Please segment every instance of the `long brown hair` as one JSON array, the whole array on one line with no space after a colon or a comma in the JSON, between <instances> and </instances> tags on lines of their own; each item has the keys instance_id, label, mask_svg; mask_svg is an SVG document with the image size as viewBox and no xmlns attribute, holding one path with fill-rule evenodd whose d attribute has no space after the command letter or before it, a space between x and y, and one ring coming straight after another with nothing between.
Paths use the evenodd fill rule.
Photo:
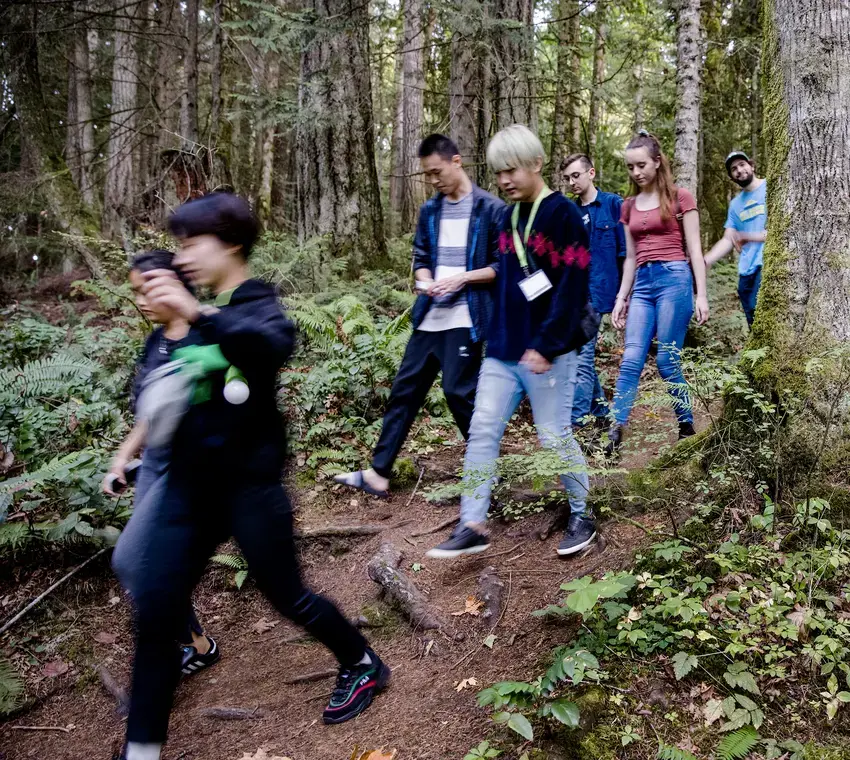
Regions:
<instances>
[{"instance_id":1,"label":"long brown hair","mask_svg":"<svg viewBox=\"0 0 850 760\"><path fill-rule=\"evenodd\" d=\"M662 150L658 139L642 129L639 134L632 139L627 146L626 150L645 148L651 159L660 161L655 180L655 186L659 195L659 209L662 220L667 221L673 216L673 210L676 206L677 187L674 182L670 162ZM635 196L641 192L641 188L630 177L630 196Z\"/></svg>"}]
</instances>

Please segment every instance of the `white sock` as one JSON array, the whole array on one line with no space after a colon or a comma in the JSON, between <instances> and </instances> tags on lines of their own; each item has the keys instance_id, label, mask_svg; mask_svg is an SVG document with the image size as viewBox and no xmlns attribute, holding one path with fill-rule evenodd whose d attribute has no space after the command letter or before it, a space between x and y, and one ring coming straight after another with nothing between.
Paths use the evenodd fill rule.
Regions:
<instances>
[{"instance_id":1,"label":"white sock","mask_svg":"<svg viewBox=\"0 0 850 760\"><path fill-rule=\"evenodd\" d=\"M362 659L356 664L360 665L371 665L373 661L367 651L364 655ZM128 756L127 760L131 760Z\"/></svg>"},{"instance_id":2,"label":"white sock","mask_svg":"<svg viewBox=\"0 0 850 760\"><path fill-rule=\"evenodd\" d=\"M126 749L126 760L160 760L161 754L162 744L156 743L146 743L128 742Z\"/></svg>"}]
</instances>

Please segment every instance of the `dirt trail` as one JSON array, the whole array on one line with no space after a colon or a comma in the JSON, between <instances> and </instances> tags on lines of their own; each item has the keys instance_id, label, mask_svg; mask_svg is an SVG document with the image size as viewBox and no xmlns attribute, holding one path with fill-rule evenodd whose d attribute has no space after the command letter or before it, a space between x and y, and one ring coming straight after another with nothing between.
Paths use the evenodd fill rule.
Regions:
<instances>
[{"instance_id":1,"label":"dirt trail","mask_svg":"<svg viewBox=\"0 0 850 760\"><path fill-rule=\"evenodd\" d=\"M429 484L426 476L415 495L410 487L383 501L328 485L294 493L299 527L350 524L378 524L386 527L379 535L301 542L304 572L313 588L335 599L349 616L383 617L387 624L364 631L393 671L392 685L361 718L341 726L327 727L320 722L324 699L334 684L332 678L300 685L283 685L290 677L334 666L331 656L316 642L284 643L283 639L295 630L280 618L249 581L241 592L233 589L231 572L212 567L195 595L199 614L223 651L221 663L180 685L164 760L238 760L264 746L270 753L297 760L348 760L354 748L397 748L399 760L444 760L460 757L493 729L484 712L476 706L475 692L496 680L532 678L546 664L551 649L570 640L570 626L531 617L530 613L558 599L561 581L628 565L636 547L647 539L640 529L608 519L603 528L607 548L566 561L555 554L560 532L541 542L535 533L545 514L512 524L492 522L493 544L488 553L456 561L429 560L423 555L449 531L411 539L410 534L436 525L455 514L457 505L434 506L420 495ZM103 565L68 586L48 603L52 610L65 608L66 629L57 653L75 666L66 674L37 683L38 692L53 691L40 705L0 727L0 760L107 760L120 748L125 724L94 674L94 667L104 665L126 685L133 648L127 601L113 603L118 587ZM367 577L366 564L383 541L391 541L404 552L403 565L437 608L447 615L463 610L466 597L475 595L478 575L488 564L495 567L506 586L505 603L492 650L481 645L486 633L478 620L470 615L451 617L466 638L460 641L414 629L382 605L379 587ZM223 721L201 716L199 710L212 706L256 709L261 718ZM456 467L458 451L441 454L442 462L420 460L428 469ZM19 726L74 726L69 732L15 730ZM42 621L37 614L15 633L37 632ZM100 643L94 636L105 631L119 634L115 643ZM253 629L262 618L277 625L261 635ZM474 679L478 683L457 691L461 679ZM631 466L644 463L631 455L626 463ZM664 519L645 516L650 525ZM391 528L409 517L410 524Z\"/></svg>"}]
</instances>

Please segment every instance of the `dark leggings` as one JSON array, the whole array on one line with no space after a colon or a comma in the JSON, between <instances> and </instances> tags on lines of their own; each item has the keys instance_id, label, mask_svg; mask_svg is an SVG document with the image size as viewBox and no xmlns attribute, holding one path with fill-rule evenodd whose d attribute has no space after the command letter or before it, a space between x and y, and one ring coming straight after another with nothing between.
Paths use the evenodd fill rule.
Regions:
<instances>
[{"instance_id":1,"label":"dark leggings","mask_svg":"<svg viewBox=\"0 0 850 760\"><path fill-rule=\"evenodd\" d=\"M145 743L164 743L173 696L179 679L179 651L173 644L185 623L186 608L192 592L216 546L231 535L238 541L255 581L277 610L330 649L342 665L353 665L364 657L366 641L331 602L307 589L302 582L293 537L293 522L290 505L281 484L274 481L243 483L190 483L173 471L156 481L146 494L144 509L155 517L133 539L134 556L130 557L117 546L113 561L114 569L134 600L136 617L136 645L127 741ZM126 573L128 558L131 571Z\"/></svg>"}]
</instances>

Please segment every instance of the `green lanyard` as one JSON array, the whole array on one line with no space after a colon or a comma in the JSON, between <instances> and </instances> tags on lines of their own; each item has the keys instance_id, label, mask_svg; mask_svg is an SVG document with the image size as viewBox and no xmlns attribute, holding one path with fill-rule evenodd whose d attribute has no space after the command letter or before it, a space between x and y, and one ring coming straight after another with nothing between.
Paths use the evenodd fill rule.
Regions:
<instances>
[{"instance_id":1,"label":"green lanyard","mask_svg":"<svg viewBox=\"0 0 850 760\"><path fill-rule=\"evenodd\" d=\"M513 243L520 263L524 271L528 273L528 261L526 253L526 248L537 212L543 199L552 193L551 189L545 185L534 202L525 227L524 240L519 236L518 227L520 207L519 203L515 204L513 210L511 219L512 225Z\"/></svg>"}]
</instances>

